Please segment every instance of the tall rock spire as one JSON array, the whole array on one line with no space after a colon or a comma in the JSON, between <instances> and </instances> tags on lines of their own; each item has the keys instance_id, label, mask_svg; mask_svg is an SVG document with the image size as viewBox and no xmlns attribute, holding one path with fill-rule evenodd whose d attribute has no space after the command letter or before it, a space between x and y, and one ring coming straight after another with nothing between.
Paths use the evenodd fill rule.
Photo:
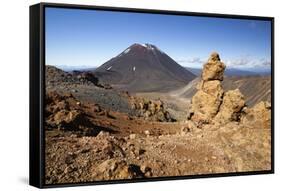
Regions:
<instances>
[{"instance_id":1,"label":"tall rock spire","mask_svg":"<svg viewBox=\"0 0 281 191\"><path fill-rule=\"evenodd\" d=\"M201 80L197 87L198 91L193 97L192 100L191 110L189 118L193 121L199 123L208 123L225 124L231 121L239 121L242 115L242 111L246 106L243 94L241 93L239 89L231 90L224 92L222 86L222 82L224 75L225 65L220 59L218 53L212 53L206 64L204 65L201 77Z\"/></svg>"},{"instance_id":2,"label":"tall rock spire","mask_svg":"<svg viewBox=\"0 0 281 191\"><path fill-rule=\"evenodd\" d=\"M206 64L204 65L201 77L201 80L197 87L198 91L192 98L191 116L192 120L198 122L202 122L209 123L212 118L217 114L220 106L222 102L223 93L224 93L221 83L223 76L225 68L225 64L220 61L219 53L213 52L211 55Z\"/></svg>"}]
</instances>

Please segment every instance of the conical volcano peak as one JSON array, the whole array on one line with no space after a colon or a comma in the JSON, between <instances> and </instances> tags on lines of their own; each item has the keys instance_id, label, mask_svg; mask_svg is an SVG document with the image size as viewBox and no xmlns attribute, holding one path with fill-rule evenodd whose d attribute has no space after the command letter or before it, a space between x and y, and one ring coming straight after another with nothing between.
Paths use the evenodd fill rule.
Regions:
<instances>
[{"instance_id":1,"label":"conical volcano peak","mask_svg":"<svg viewBox=\"0 0 281 191\"><path fill-rule=\"evenodd\" d=\"M153 45L148 43L145 43L140 45L143 46L147 48L151 48L156 46Z\"/></svg>"},{"instance_id":2,"label":"conical volcano peak","mask_svg":"<svg viewBox=\"0 0 281 191\"><path fill-rule=\"evenodd\" d=\"M133 54L144 54L148 53L157 49L158 50L154 45L146 43L145 44L135 43L133 44L123 51L119 56L123 56L128 54L126 53Z\"/></svg>"},{"instance_id":3,"label":"conical volcano peak","mask_svg":"<svg viewBox=\"0 0 281 191\"><path fill-rule=\"evenodd\" d=\"M147 51L154 51L156 50L162 53L165 53L162 51L156 46L152 44L148 43L135 43L128 48L126 50L130 49L131 50L142 50L146 52Z\"/></svg>"},{"instance_id":4,"label":"conical volcano peak","mask_svg":"<svg viewBox=\"0 0 281 191\"><path fill-rule=\"evenodd\" d=\"M143 44L139 43L134 43L117 56L111 59L105 63L95 70L96 76L104 83L108 83L113 84L117 87L131 91L135 92L142 91L150 91L167 90L174 89L178 87L182 86L194 79L196 76L181 66L165 53L160 50L154 45L147 43Z\"/></svg>"},{"instance_id":5,"label":"conical volcano peak","mask_svg":"<svg viewBox=\"0 0 281 191\"><path fill-rule=\"evenodd\" d=\"M129 47L135 47L146 48L150 49L148 48L155 48L155 46L151 44L147 43L135 43Z\"/></svg>"},{"instance_id":6,"label":"conical volcano peak","mask_svg":"<svg viewBox=\"0 0 281 191\"><path fill-rule=\"evenodd\" d=\"M135 43L131 46L140 46L145 47L154 46L154 45L147 43Z\"/></svg>"}]
</instances>

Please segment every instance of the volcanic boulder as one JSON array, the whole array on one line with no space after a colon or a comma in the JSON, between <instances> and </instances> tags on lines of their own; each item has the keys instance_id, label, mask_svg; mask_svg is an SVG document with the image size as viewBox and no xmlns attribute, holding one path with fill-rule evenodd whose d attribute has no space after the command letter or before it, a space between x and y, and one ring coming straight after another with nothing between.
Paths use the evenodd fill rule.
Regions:
<instances>
[{"instance_id":1,"label":"volcanic boulder","mask_svg":"<svg viewBox=\"0 0 281 191\"><path fill-rule=\"evenodd\" d=\"M81 122L84 121L83 113L77 110L61 110L54 114L53 119L53 124L57 126L58 128L63 129L74 130L78 130L80 126L80 125L84 124Z\"/></svg>"},{"instance_id":2,"label":"volcanic boulder","mask_svg":"<svg viewBox=\"0 0 281 191\"><path fill-rule=\"evenodd\" d=\"M61 95L54 91L55 92L48 92L46 96L46 106L45 110L46 118L46 127L52 129L56 128L61 130L76 131L84 132L90 134L96 135L100 130L94 126L86 116L88 115L81 109L81 103L75 98L74 98L72 94Z\"/></svg>"},{"instance_id":3,"label":"volcanic boulder","mask_svg":"<svg viewBox=\"0 0 281 191\"><path fill-rule=\"evenodd\" d=\"M241 121L243 125L254 128L270 128L271 126L271 105L269 102L265 102L261 101L252 108L245 108L244 110L245 114L242 116Z\"/></svg>"},{"instance_id":4,"label":"volcanic boulder","mask_svg":"<svg viewBox=\"0 0 281 191\"><path fill-rule=\"evenodd\" d=\"M240 91L238 90L240 89L236 89L234 90L230 90L228 91L224 94L222 103L220 107L219 111L214 119L215 122L217 123L224 124L231 121L239 121L242 113L241 112L245 105L245 102L244 97Z\"/></svg>"},{"instance_id":5,"label":"volcanic boulder","mask_svg":"<svg viewBox=\"0 0 281 191\"><path fill-rule=\"evenodd\" d=\"M125 161L121 159L108 159L102 163L96 168L93 169L93 174L95 175L96 179L107 180L125 179L142 178L144 177L144 175L139 166L133 164L129 164Z\"/></svg>"},{"instance_id":6,"label":"volcanic boulder","mask_svg":"<svg viewBox=\"0 0 281 191\"><path fill-rule=\"evenodd\" d=\"M71 93L62 95L58 93L55 91L50 91L52 92L47 92L45 99L45 105L46 103L45 112L46 117L49 117L49 115L54 114L62 110L70 110L70 106L73 109L79 109L78 100L75 99Z\"/></svg>"},{"instance_id":7,"label":"volcanic boulder","mask_svg":"<svg viewBox=\"0 0 281 191\"><path fill-rule=\"evenodd\" d=\"M143 98L135 97L130 97L131 107L137 111L139 116L144 118L144 119L149 121L168 122L172 122L176 120L172 118L169 112L165 109L163 101L159 100L148 100Z\"/></svg>"}]
</instances>

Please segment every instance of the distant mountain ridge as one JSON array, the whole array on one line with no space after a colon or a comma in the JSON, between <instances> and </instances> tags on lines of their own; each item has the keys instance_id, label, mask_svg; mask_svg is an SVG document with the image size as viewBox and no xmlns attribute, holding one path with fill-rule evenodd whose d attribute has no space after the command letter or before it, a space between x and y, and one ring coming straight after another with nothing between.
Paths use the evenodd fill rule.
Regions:
<instances>
[{"instance_id":1,"label":"distant mountain ridge","mask_svg":"<svg viewBox=\"0 0 281 191\"><path fill-rule=\"evenodd\" d=\"M246 70L239 69L233 68L229 68L227 67L224 74L226 75L224 76L253 76L260 75L264 76L266 75L270 75L270 71L257 72ZM202 69L197 68L185 67L186 69L190 71L197 76L199 76L201 73Z\"/></svg>"},{"instance_id":2,"label":"distant mountain ridge","mask_svg":"<svg viewBox=\"0 0 281 191\"><path fill-rule=\"evenodd\" d=\"M160 91L167 91L181 87L187 84L196 77L193 73L187 70L158 48L154 45L148 44L133 44L121 53L115 57L106 62L95 70L93 72L101 81L105 83L112 84L116 87L122 89L135 92Z\"/></svg>"},{"instance_id":3,"label":"distant mountain ridge","mask_svg":"<svg viewBox=\"0 0 281 191\"><path fill-rule=\"evenodd\" d=\"M64 71L67 72L79 71L81 72L88 71L92 71L96 69L98 67L86 66L73 66L61 65L59 66L55 66L55 67Z\"/></svg>"}]
</instances>

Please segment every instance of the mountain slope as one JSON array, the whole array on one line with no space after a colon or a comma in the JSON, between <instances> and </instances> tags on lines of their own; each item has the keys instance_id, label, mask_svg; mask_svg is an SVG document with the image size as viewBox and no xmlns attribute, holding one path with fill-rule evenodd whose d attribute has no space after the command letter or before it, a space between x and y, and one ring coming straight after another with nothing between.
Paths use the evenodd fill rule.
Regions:
<instances>
[{"instance_id":1,"label":"mountain slope","mask_svg":"<svg viewBox=\"0 0 281 191\"><path fill-rule=\"evenodd\" d=\"M166 91L178 88L183 86L195 78L195 75L178 64L171 58L166 54L153 45L147 44L133 44L117 56L105 63L94 71L94 73L102 82L115 85L115 87L135 92L160 91Z\"/></svg>"},{"instance_id":2,"label":"mountain slope","mask_svg":"<svg viewBox=\"0 0 281 191\"><path fill-rule=\"evenodd\" d=\"M235 77L226 77L223 83L224 90L228 90L238 88L243 94L245 96L246 102L249 106L252 106L261 101L267 101L271 102L271 76L257 76L239 77L233 76Z\"/></svg>"},{"instance_id":3,"label":"mountain slope","mask_svg":"<svg viewBox=\"0 0 281 191\"><path fill-rule=\"evenodd\" d=\"M265 73L260 73L251 71L238 69L234 68L226 68L225 71L224 75L227 76L249 76L264 75L268 75L268 73L264 72ZM200 76L202 71L202 69L197 68L193 68L187 67L185 68L190 71L197 76Z\"/></svg>"},{"instance_id":4,"label":"mountain slope","mask_svg":"<svg viewBox=\"0 0 281 191\"><path fill-rule=\"evenodd\" d=\"M245 97L246 103L247 105L252 106L257 103L261 101L267 101L271 102L271 76L234 76L232 77L225 77L223 82L222 84L225 91L226 91L238 88L242 93ZM181 97L186 98L190 98L195 94L197 90L196 87L200 80L200 78L198 77L192 81L187 85L184 87L177 90L171 92L172 95Z\"/></svg>"},{"instance_id":5,"label":"mountain slope","mask_svg":"<svg viewBox=\"0 0 281 191\"><path fill-rule=\"evenodd\" d=\"M92 85L105 88L105 86L104 85L99 83L98 79L92 74L94 73L82 71L84 72L79 71L67 72L60 69L54 66L49 65L45 65L45 77L46 87L48 88L57 87L59 86L64 87L68 86L68 87L72 86L74 87L79 84L80 85Z\"/></svg>"}]
</instances>

